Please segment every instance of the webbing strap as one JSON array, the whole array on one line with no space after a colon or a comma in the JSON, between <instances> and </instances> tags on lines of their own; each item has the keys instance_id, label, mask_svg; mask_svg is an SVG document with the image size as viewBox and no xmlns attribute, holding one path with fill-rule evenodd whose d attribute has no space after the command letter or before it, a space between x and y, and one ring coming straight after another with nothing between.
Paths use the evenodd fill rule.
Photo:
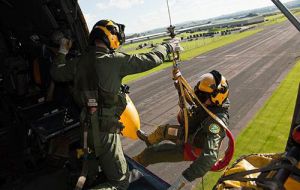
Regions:
<instances>
[{"instance_id":1,"label":"webbing strap","mask_svg":"<svg viewBox=\"0 0 300 190\"><path fill-rule=\"evenodd\" d=\"M100 130L99 129L99 114L97 110L96 112L91 115L90 118L90 124L92 129L93 141L94 149L96 157L98 157L100 155L99 148L101 145L99 137Z\"/></svg>"},{"instance_id":2,"label":"webbing strap","mask_svg":"<svg viewBox=\"0 0 300 190\"><path fill-rule=\"evenodd\" d=\"M79 178L78 179L76 186L75 185L75 190L81 190L83 187L85 183L88 172L88 148L87 144L88 132L88 125L85 121L83 125L84 132L83 133L83 139L84 147L83 145L84 157L83 164L81 173Z\"/></svg>"},{"instance_id":3,"label":"webbing strap","mask_svg":"<svg viewBox=\"0 0 300 190\"><path fill-rule=\"evenodd\" d=\"M183 81L177 81L179 82L180 94L180 103L183 107L184 120L184 124L185 132L184 142L187 143L188 139L188 127L189 129L188 122L188 116L187 111L186 100L184 92L184 88L182 82Z\"/></svg>"},{"instance_id":4,"label":"webbing strap","mask_svg":"<svg viewBox=\"0 0 300 190\"><path fill-rule=\"evenodd\" d=\"M218 182L220 182L220 183L228 180L239 181L258 181L262 179L256 178L249 178L243 177L250 174L259 173L265 172L272 171L280 169L286 169L297 175L300 175L300 170L294 166L293 165L283 164L274 165L276 164L273 165L264 167L256 169L251 170L243 171L225 176L221 177ZM265 177L264 179L261 180L265 180Z\"/></svg>"},{"instance_id":5,"label":"webbing strap","mask_svg":"<svg viewBox=\"0 0 300 190\"><path fill-rule=\"evenodd\" d=\"M265 172L275 170L282 168L282 166L276 165L272 165L274 166L269 166L257 169L247 170L248 171L243 171L236 173L221 177L219 180L219 182L223 182L228 180L241 181L253 181L253 179L257 180L259 178L245 178L244 176L257 173Z\"/></svg>"}]
</instances>

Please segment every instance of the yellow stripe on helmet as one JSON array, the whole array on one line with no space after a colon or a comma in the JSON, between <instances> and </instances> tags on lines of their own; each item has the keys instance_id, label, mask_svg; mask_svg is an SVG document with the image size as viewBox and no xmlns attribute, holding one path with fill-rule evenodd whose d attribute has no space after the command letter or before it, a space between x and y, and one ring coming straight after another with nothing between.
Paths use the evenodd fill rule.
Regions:
<instances>
[{"instance_id":1,"label":"yellow stripe on helmet","mask_svg":"<svg viewBox=\"0 0 300 190\"><path fill-rule=\"evenodd\" d=\"M115 49L119 48L120 44L120 43L117 36L112 34L111 33L106 27L101 26L97 26L94 28L97 28L103 31L107 37L110 43L110 48ZM115 26L112 21L109 21L107 25L105 26L110 25Z\"/></svg>"}]
</instances>

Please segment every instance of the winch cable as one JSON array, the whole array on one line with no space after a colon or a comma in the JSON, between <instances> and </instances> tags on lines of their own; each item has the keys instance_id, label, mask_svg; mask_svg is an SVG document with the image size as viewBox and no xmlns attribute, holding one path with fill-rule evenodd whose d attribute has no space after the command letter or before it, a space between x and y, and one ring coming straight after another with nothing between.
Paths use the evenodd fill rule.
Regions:
<instances>
[{"instance_id":1,"label":"winch cable","mask_svg":"<svg viewBox=\"0 0 300 190\"><path fill-rule=\"evenodd\" d=\"M186 98L188 97L190 106L191 105L195 105L197 107L201 106L207 113L210 116L225 130L226 134L229 139L227 148L225 152L225 156L221 159L215 163L211 170L214 171L218 171L224 169L229 163L233 156L234 152L234 148L235 146L233 134L231 132L222 120L216 115L209 110L199 99L192 88L186 80L182 75L179 69L178 63L178 59L176 59L174 50L172 53L173 59L173 73L175 73L175 75L173 79L175 83L178 83L179 89L176 90L178 90L179 98L179 103L182 110L183 110L184 122L185 133L184 142L187 143L188 139L188 112L187 105L188 103ZM176 35L175 34L175 27L172 25L171 18L170 10L168 0L166 0L168 9L170 25L167 29L168 29L171 38L174 39Z\"/></svg>"},{"instance_id":2,"label":"winch cable","mask_svg":"<svg viewBox=\"0 0 300 190\"><path fill-rule=\"evenodd\" d=\"M188 114L186 97L184 91L185 88L182 82L182 80L180 80L181 76L177 76L179 77L173 78L174 81L178 83L178 87L179 87L178 91L179 95L179 104L183 111L184 121L184 125L185 133L184 142L187 143L188 137ZM167 28L170 34L171 39L174 39L176 35L175 34L175 28L176 27L172 26L172 23L170 11L169 4L168 0L167 1L167 5L169 18L170 26ZM177 60L175 56L175 52L173 51L172 50L173 62L173 72L177 71L177 70L179 71Z\"/></svg>"}]
</instances>

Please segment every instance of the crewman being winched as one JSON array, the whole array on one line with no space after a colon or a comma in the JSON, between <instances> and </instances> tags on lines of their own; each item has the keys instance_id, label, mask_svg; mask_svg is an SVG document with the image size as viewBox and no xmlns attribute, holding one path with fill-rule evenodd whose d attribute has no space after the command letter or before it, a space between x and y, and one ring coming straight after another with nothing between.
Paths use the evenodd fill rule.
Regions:
<instances>
[{"instance_id":1,"label":"crewman being winched","mask_svg":"<svg viewBox=\"0 0 300 190\"><path fill-rule=\"evenodd\" d=\"M226 135L226 131L200 106L198 107L192 107L189 109L188 124L189 128L188 137L188 141L184 143L184 132L182 110L179 114L178 120L181 125L169 125L169 124L160 126L152 133L148 136L141 131L137 132L138 137L147 144L147 148L133 158L135 160L145 166L156 163L165 162L194 161L187 169L185 169L176 181L170 188L173 190L181 189L186 184L196 179L204 176L218 160L218 153L221 142ZM214 70L201 76L199 81L195 87L194 91L198 98L204 105L208 109L217 116L228 126L229 114L228 115L229 103L228 96L229 92L227 79L217 71ZM165 140L169 140L169 142L160 143Z\"/></svg>"},{"instance_id":2,"label":"crewman being winched","mask_svg":"<svg viewBox=\"0 0 300 190\"><path fill-rule=\"evenodd\" d=\"M51 74L54 80L63 82L72 81L74 85L73 90L75 101L82 107L81 122L84 129L84 139L88 141L83 143L86 150L91 153L84 158L88 160L87 168L89 169L84 168L82 174L83 178L79 178L77 185L77 189L82 188L85 178L84 173L88 173L88 182L93 180L96 176L99 165L108 179L107 183L98 185L92 189L127 189L129 183L129 179L127 164L123 152L119 134L121 133L123 126L119 119L126 106L126 101L125 94L121 89L121 81L126 75L142 72L153 68L161 64L164 60L167 54L174 50L172 44L159 45L153 49L150 53L130 55L113 51L125 42L124 25L116 23L110 20L101 20L94 25L89 37L89 46L88 51L78 58L66 61L65 57L71 47L71 42L64 38L61 41L61 45L57 56L51 69Z\"/></svg>"}]
</instances>

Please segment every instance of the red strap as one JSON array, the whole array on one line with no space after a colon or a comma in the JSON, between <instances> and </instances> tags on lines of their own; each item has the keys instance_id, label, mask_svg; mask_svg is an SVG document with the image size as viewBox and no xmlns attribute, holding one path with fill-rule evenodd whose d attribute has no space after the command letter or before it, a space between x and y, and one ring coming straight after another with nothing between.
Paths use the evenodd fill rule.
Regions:
<instances>
[{"instance_id":1,"label":"red strap","mask_svg":"<svg viewBox=\"0 0 300 190\"><path fill-rule=\"evenodd\" d=\"M233 156L235 148L235 144L233 134L228 130L226 130L226 134L229 140L228 143L227 149L226 149L224 157L220 160L218 161L212 166L211 171L219 171L225 168L230 162Z\"/></svg>"},{"instance_id":2,"label":"red strap","mask_svg":"<svg viewBox=\"0 0 300 190\"><path fill-rule=\"evenodd\" d=\"M230 162L233 156L235 147L234 138L232 134L229 130L226 130L226 134L229 140L228 143L227 149L226 149L224 157L220 160L217 161L212 167L210 171L219 171L225 168ZM197 159L201 153L201 149L199 148L194 148L191 144L187 143L185 143L184 146L184 160L187 161L193 161Z\"/></svg>"},{"instance_id":3,"label":"red strap","mask_svg":"<svg viewBox=\"0 0 300 190\"><path fill-rule=\"evenodd\" d=\"M193 161L197 159L201 153L202 150L200 148L196 148L192 147L192 145L188 143L185 143L184 146L184 160L187 161Z\"/></svg>"}]
</instances>

